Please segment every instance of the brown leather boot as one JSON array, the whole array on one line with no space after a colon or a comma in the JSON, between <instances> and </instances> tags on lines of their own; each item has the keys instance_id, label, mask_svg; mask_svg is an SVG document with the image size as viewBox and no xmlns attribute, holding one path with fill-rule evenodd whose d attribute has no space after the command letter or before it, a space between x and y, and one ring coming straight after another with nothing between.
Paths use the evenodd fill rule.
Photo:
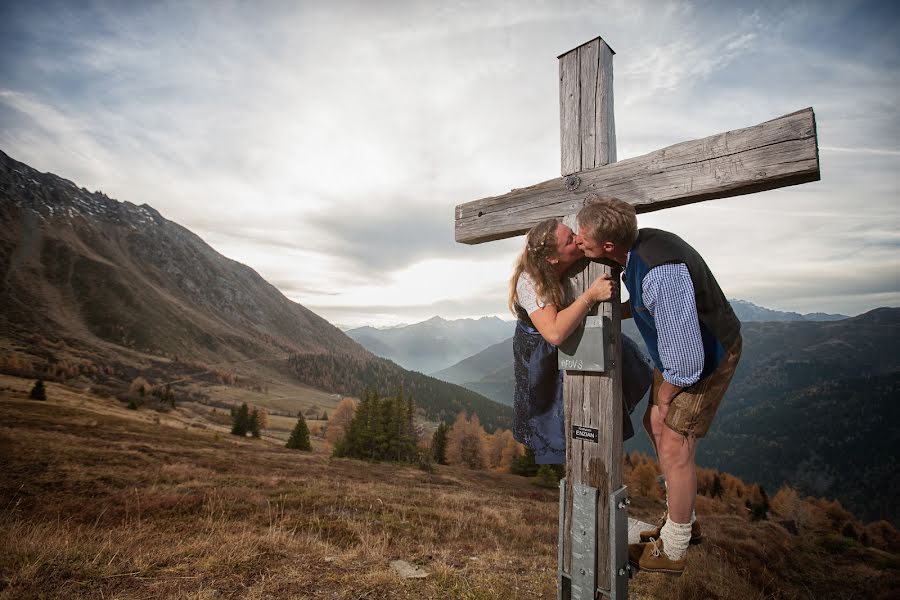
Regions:
<instances>
[{"instance_id":1,"label":"brown leather boot","mask_svg":"<svg viewBox=\"0 0 900 600\"><path fill-rule=\"evenodd\" d=\"M651 572L660 572L680 576L684 571L686 560L686 553L680 560L674 560L668 557L664 551L662 539L658 539L646 544L639 561L639 569Z\"/></svg>"},{"instance_id":2,"label":"brown leather boot","mask_svg":"<svg viewBox=\"0 0 900 600\"><path fill-rule=\"evenodd\" d=\"M629 562L635 570L639 568L639 562L644 550L646 543L635 543L628 545L628 550Z\"/></svg>"},{"instance_id":3,"label":"brown leather boot","mask_svg":"<svg viewBox=\"0 0 900 600\"><path fill-rule=\"evenodd\" d=\"M640 541L645 543L654 540L659 539L661 530L667 520L668 514L666 510L654 529L647 530L639 532ZM698 520L695 520L692 526L690 544L694 545L702 543L702 533Z\"/></svg>"}]
</instances>

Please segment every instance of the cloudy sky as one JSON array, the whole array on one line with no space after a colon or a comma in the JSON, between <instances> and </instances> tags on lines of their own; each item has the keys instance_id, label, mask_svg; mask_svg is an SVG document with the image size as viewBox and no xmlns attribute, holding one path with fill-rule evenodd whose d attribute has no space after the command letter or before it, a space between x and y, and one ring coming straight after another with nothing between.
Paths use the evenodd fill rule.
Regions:
<instances>
[{"instance_id":1,"label":"cloudy sky","mask_svg":"<svg viewBox=\"0 0 900 600\"><path fill-rule=\"evenodd\" d=\"M614 65L617 139L619 160L672 144L754 124L812 105L817 114L822 182L642 215L640 223L677 232L705 255L727 295L781 310L859 313L878 306L900 306L900 10L894 2L665 2L656 0L435 2L50 2L12 0L0 6L0 148L14 158L122 200L148 204L198 234L222 254L253 267L287 295L338 325L412 323L439 314L445 318L505 314L506 281L522 238L470 247L453 242L454 205L559 176L558 55L599 35L616 51Z\"/></svg>"}]
</instances>

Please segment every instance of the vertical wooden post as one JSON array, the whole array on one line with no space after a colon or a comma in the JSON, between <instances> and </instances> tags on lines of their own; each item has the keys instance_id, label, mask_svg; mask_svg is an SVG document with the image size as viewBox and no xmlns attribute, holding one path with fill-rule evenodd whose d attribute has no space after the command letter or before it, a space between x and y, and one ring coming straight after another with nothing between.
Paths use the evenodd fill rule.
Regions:
<instances>
[{"instance_id":1,"label":"vertical wooden post","mask_svg":"<svg viewBox=\"0 0 900 600\"><path fill-rule=\"evenodd\" d=\"M595 589L611 590L616 575L610 571L610 516L609 495L622 487L622 428L621 367L619 359L621 355L619 299L615 297L612 302L602 303L595 311L610 319L613 343L610 349L616 366L607 373L566 372L564 386L567 450L565 497L561 522L563 529L560 552L563 570L572 575L573 591L579 574L572 573L573 557L573 496L578 485L597 489ZM616 154L612 88L612 50L600 37L559 56L560 89L561 165L563 177L583 170L615 162ZM593 262L572 278L574 287L578 294L603 272L618 279L619 269ZM597 440L573 439L573 425L598 430ZM595 590L579 590L580 597L593 599ZM579 186L579 182L574 175L568 182L570 188ZM579 553L583 547L581 540L576 540L576 548ZM586 585L583 574L577 585ZM588 535L578 531L575 535Z\"/></svg>"}]
</instances>

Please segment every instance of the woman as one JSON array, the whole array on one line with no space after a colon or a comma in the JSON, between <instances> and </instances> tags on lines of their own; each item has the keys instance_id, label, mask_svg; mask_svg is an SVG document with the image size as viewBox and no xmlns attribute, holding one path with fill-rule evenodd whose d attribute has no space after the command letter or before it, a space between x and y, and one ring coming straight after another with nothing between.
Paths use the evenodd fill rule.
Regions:
<instances>
[{"instance_id":1,"label":"woman","mask_svg":"<svg viewBox=\"0 0 900 600\"><path fill-rule=\"evenodd\" d=\"M527 234L525 247L518 259L510 282L509 305L518 320L513 342L514 364L516 385L514 398L515 420L513 432L516 439L533 450L537 464L560 464L565 462L565 444L562 387L562 373L558 370L556 346L573 333L596 303L611 299L616 291L616 284L607 274L597 278L588 289L573 299L574 293L564 275L572 265L583 257L571 229L556 219L548 219L534 226ZM640 400L650 383L648 363L631 340L623 336L623 375L626 384L623 396L628 414ZM627 417L623 424L627 438L634 434Z\"/></svg>"}]
</instances>

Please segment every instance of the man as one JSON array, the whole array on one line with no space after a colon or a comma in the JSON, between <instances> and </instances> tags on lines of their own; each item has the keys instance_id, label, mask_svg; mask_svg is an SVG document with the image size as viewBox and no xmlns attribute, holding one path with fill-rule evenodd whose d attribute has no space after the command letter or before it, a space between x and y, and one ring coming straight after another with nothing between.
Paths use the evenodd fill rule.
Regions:
<instances>
[{"instance_id":1,"label":"man","mask_svg":"<svg viewBox=\"0 0 900 600\"><path fill-rule=\"evenodd\" d=\"M603 198L585 207L578 214L579 235L577 241L587 257L611 260L624 268L624 282L630 296L628 303L623 305L623 318L633 317L656 367L649 406L643 422L654 445L667 488L667 510L656 529L641 533L644 548L630 548L630 554L639 556L639 567L644 570L679 574L683 573L688 544L700 542L700 531L694 513L696 493L696 472L695 457L698 440L706 434L736 368L741 352L740 323L704 260L691 246L672 233L654 229L637 229L636 211L630 204L614 198Z\"/></svg>"}]
</instances>

